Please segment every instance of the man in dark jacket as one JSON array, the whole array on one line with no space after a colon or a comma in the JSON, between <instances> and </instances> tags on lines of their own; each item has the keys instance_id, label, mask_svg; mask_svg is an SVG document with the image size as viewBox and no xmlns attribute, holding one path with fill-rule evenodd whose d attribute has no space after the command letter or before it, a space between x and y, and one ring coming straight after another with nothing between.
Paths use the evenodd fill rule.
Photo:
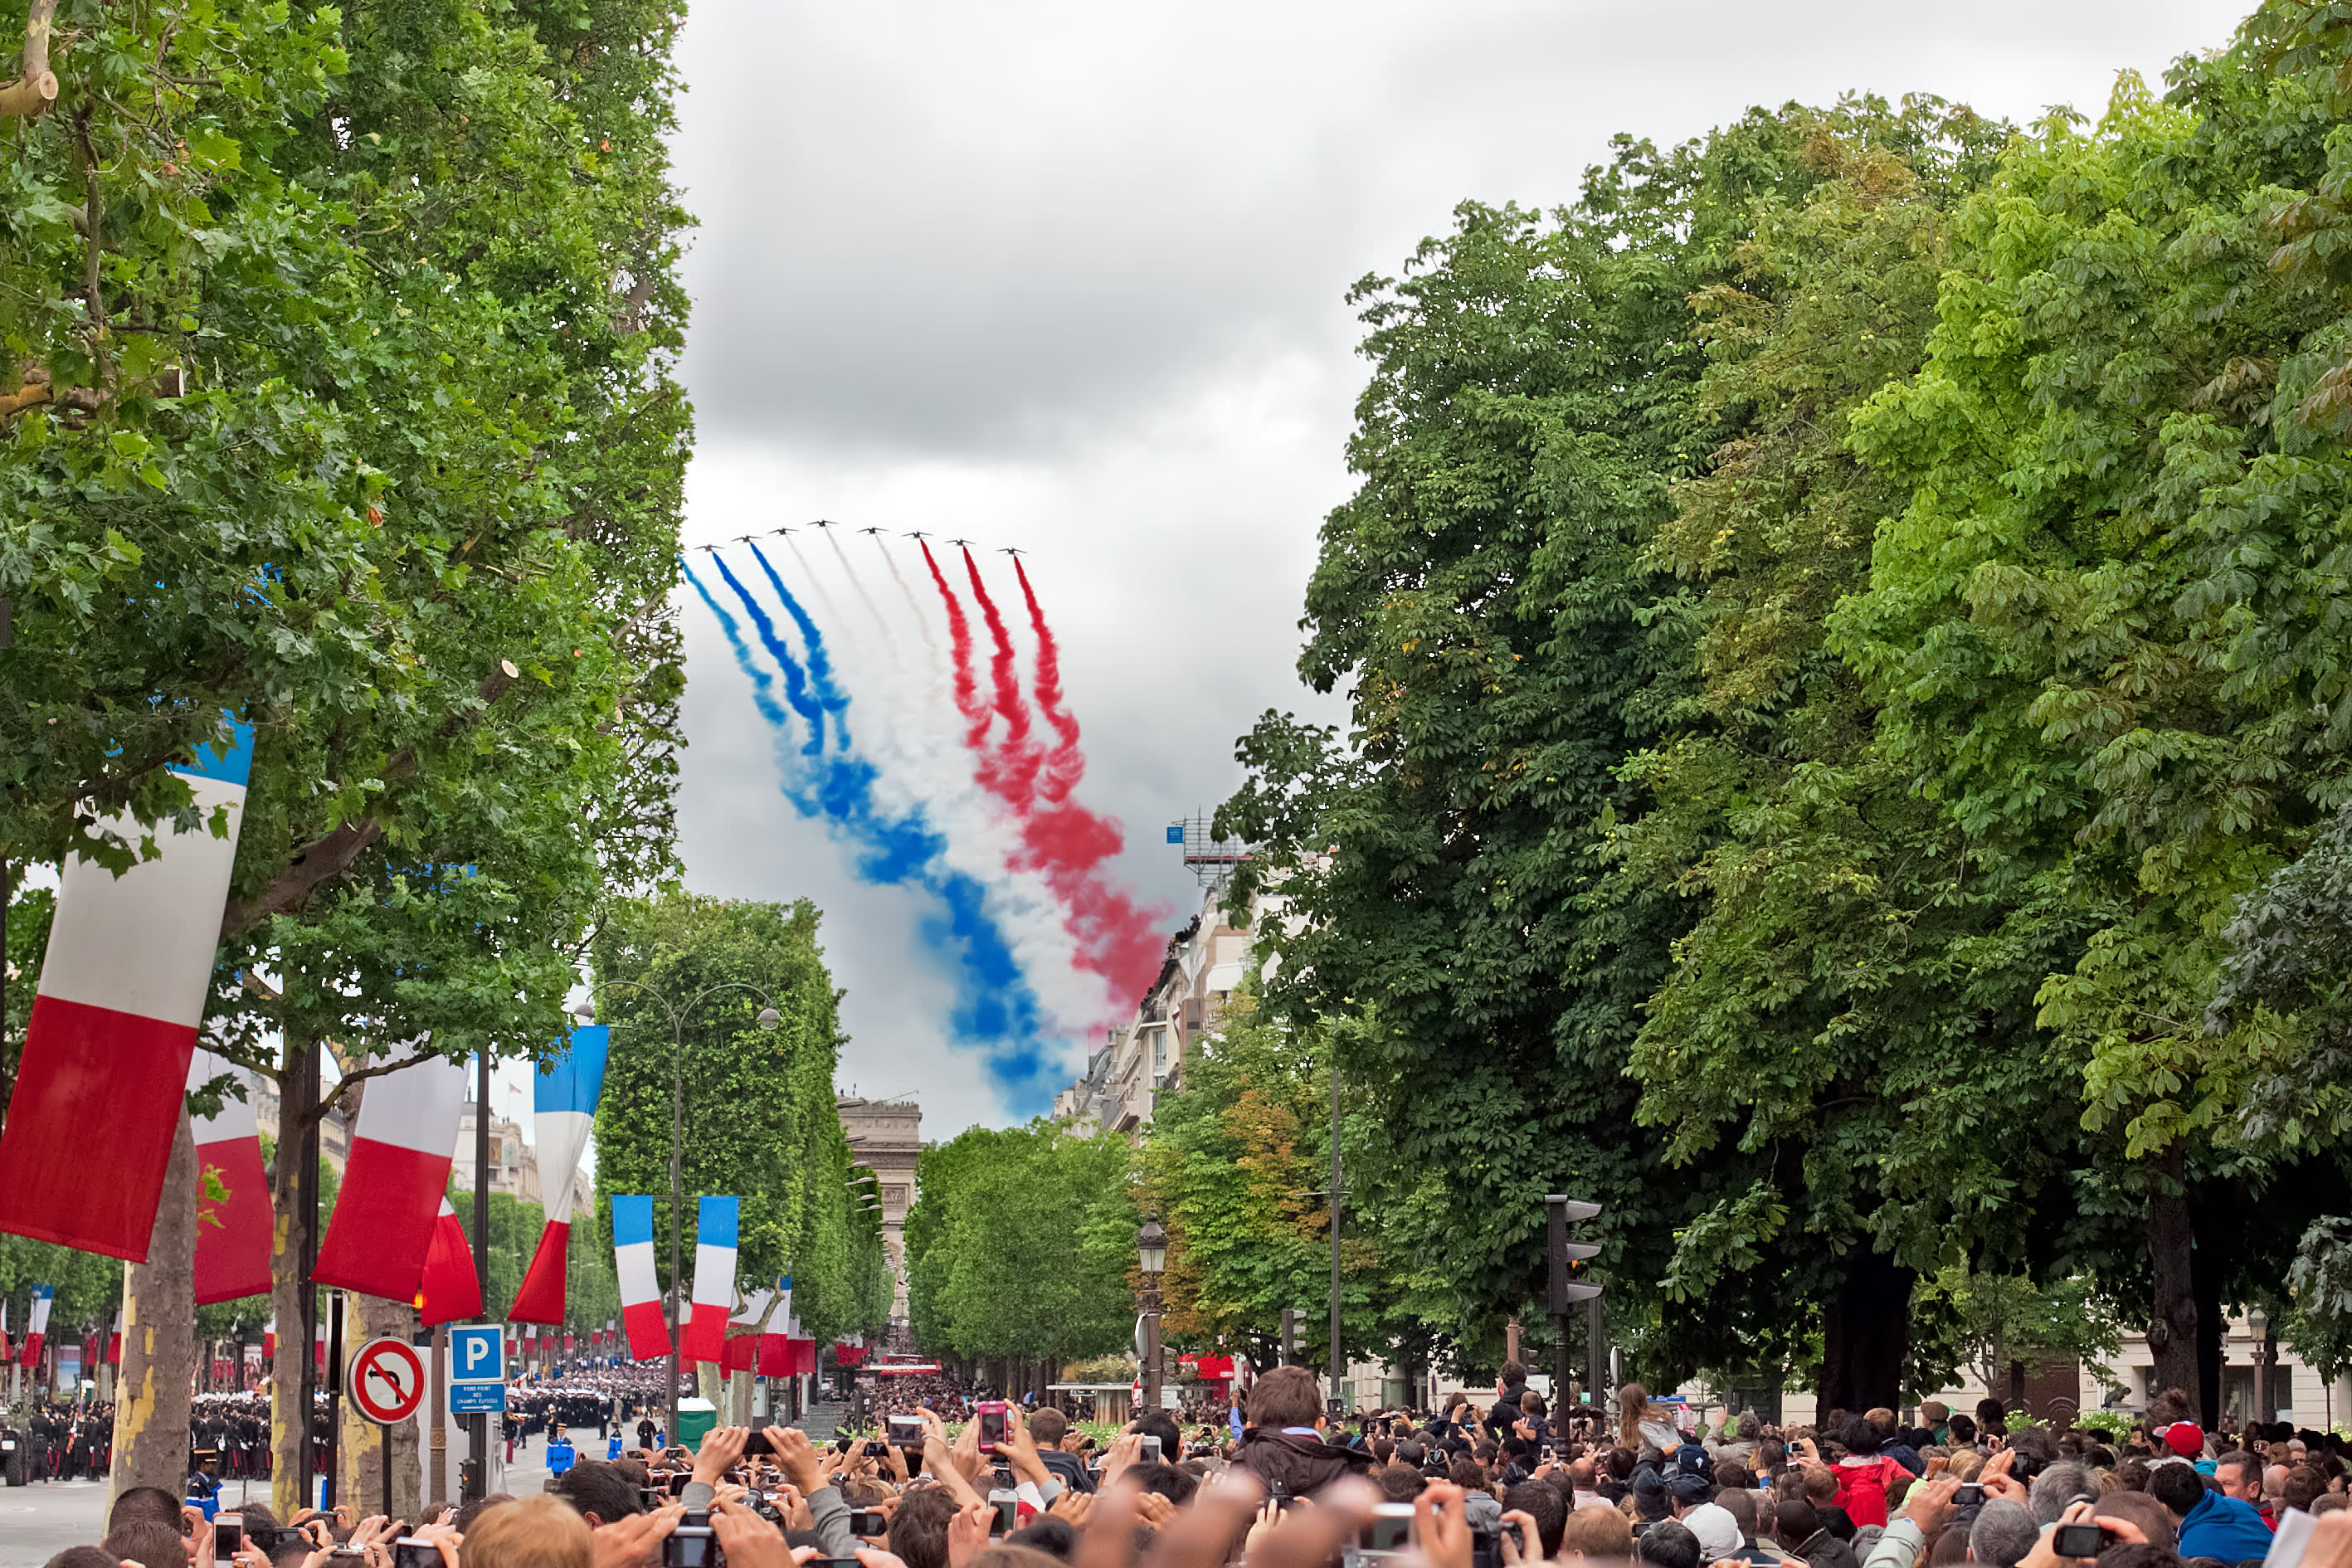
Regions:
<instances>
[{"instance_id":1,"label":"man in dark jacket","mask_svg":"<svg viewBox=\"0 0 2352 1568\"><path fill-rule=\"evenodd\" d=\"M1041 1462L1073 1492L1090 1493L1096 1489L1080 1456L1063 1449L1070 1427L1066 1415L1058 1409L1048 1407L1035 1411L1026 1419L1029 1431L1038 1450Z\"/></svg>"},{"instance_id":2,"label":"man in dark jacket","mask_svg":"<svg viewBox=\"0 0 2352 1568\"><path fill-rule=\"evenodd\" d=\"M1301 1366L1277 1367L1260 1377L1250 1392L1248 1405L1249 1426L1233 1455L1233 1462L1251 1471L1271 1490L1278 1487L1290 1497L1307 1496L1346 1475L1361 1473L1370 1467L1370 1453L1326 1442L1319 1385L1314 1374Z\"/></svg>"},{"instance_id":3,"label":"man in dark jacket","mask_svg":"<svg viewBox=\"0 0 2352 1568\"><path fill-rule=\"evenodd\" d=\"M1512 1428L1523 1416L1523 1397L1527 1391L1527 1368L1518 1361L1507 1361L1502 1366L1496 1404L1490 1408L1485 1423L1490 1435L1498 1440L1507 1439L1512 1434Z\"/></svg>"}]
</instances>

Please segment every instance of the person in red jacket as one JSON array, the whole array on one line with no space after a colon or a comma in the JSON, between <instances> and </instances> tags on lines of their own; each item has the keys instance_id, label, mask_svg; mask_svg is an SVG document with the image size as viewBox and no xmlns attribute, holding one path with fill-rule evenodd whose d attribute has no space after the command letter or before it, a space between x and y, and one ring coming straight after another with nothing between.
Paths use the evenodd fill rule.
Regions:
<instances>
[{"instance_id":1,"label":"person in red jacket","mask_svg":"<svg viewBox=\"0 0 2352 1568\"><path fill-rule=\"evenodd\" d=\"M1838 1483L1836 1500L1857 1527L1888 1524L1887 1487L1908 1472L1896 1461L1881 1454L1885 1437L1877 1426L1864 1415L1849 1418L1840 1436L1848 1451L1832 1470Z\"/></svg>"}]
</instances>

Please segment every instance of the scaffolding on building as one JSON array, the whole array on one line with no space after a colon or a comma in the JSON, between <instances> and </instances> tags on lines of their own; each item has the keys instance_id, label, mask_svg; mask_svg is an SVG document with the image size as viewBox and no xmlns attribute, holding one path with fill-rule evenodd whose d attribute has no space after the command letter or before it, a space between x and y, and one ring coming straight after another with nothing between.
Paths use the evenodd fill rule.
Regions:
<instances>
[{"instance_id":1,"label":"scaffolding on building","mask_svg":"<svg viewBox=\"0 0 2352 1568\"><path fill-rule=\"evenodd\" d=\"M1251 857L1246 842L1215 838L1212 827L1213 815L1196 810L1194 814L1167 826L1166 843L1181 847L1183 862L1192 871L1200 887L1212 890L1223 888L1231 879L1236 867Z\"/></svg>"}]
</instances>

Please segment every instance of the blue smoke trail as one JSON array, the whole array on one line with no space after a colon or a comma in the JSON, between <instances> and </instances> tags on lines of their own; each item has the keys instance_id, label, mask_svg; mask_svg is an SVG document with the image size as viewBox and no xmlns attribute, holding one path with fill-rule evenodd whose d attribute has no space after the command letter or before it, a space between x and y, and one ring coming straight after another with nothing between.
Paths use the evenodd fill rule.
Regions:
<instances>
[{"instance_id":1,"label":"blue smoke trail","mask_svg":"<svg viewBox=\"0 0 2352 1568\"><path fill-rule=\"evenodd\" d=\"M979 880L945 864L946 841L919 810L898 817L877 809L872 795L877 771L862 758L791 745L793 720L772 695L772 678L759 668L738 625L681 556L687 577L718 620L739 665L753 681L755 706L778 737L785 795L803 817L824 816L835 834L856 847L856 872L870 885L910 887L937 903L918 923L922 942L949 963L956 986L950 1023L960 1042L978 1046L992 1079L1015 1115L1034 1115L1050 1105L1055 1063L1044 1043L1048 1034L1042 1008L1002 931L985 910L986 889ZM789 696L798 666L755 600L719 560L719 570L747 611L762 643L783 668ZM822 732L822 710L803 693L792 707Z\"/></svg>"},{"instance_id":2,"label":"blue smoke trail","mask_svg":"<svg viewBox=\"0 0 2352 1568\"><path fill-rule=\"evenodd\" d=\"M751 552L803 636L811 681L824 708L835 715L837 748L846 751L850 744L846 718L849 699L834 679L827 648L815 625L757 544L752 542Z\"/></svg>"},{"instance_id":3,"label":"blue smoke trail","mask_svg":"<svg viewBox=\"0 0 2352 1568\"><path fill-rule=\"evenodd\" d=\"M812 756L823 753L825 728L823 705L810 695L807 679L801 666L777 635L771 618L734 575L721 555L712 552L709 557L751 616L763 645L777 660L785 679L787 701L809 722L814 735L803 750Z\"/></svg>"}]
</instances>

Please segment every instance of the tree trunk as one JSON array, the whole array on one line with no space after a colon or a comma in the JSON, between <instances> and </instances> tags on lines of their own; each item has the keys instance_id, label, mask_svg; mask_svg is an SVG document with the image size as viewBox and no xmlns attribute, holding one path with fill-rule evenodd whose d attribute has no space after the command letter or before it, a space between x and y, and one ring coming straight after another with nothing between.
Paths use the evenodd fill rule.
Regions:
<instances>
[{"instance_id":1,"label":"tree trunk","mask_svg":"<svg viewBox=\"0 0 2352 1568\"><path fill-rule=\"evenodd\" d=\"M2192 1387L2201 1423L2208 1430L2218 1429L2222 1405L2222 1370L2227 1321L2223 1305L2226 1288L2236 1271L2237 1246L2243 1222L2238 1195L2209 1179L2189 1190L2188 1200L2192 1243L2190 1280L2198 1311L2197 1353L2198 1381Z\"/></svg>"},{"instance_id":2,"label":"tree trunk","mask_svg":"<svg viewBox=\"0 0 2352 1568\"><path fill-rule=\"evenodd\" d=\"M2193 1281L2193 1235L2183 1173L2184 1152L2176 1145L2157 1156L2148 1163L2151 1182L2147 1205L2147 1240L2153 1291L2153 1316L2147 1333L2152 1357L2151 1394L2171 1387L2189 1391L2193 1399L2199 1384L2197 1358L2198 1310Z\"/></svg>"},{"instance_id":3,"label":"tree trunk","mask_svg":"<svg viewBox=\"0 0 2352 1568\"><path fill-rule=\"evenodd\" d=\"M191 1381L195 1347L193 1301L199 1174L192 1127L184 1110L180 1117L145 1264L125 1264L122 1347L115 1407L110 1481L113 1496L135 1486L161 1487L177 1497L186 1478L190 1448Z\"/></svg>"},{"instance_id":4,"label":"tree trunk","mask_svg":"<svg viewBox=\"0 0 2352 1568\"><path fill-rule=\"evenodd\" d=\"M386 1429L359 1415L347 1396L342 1402L336 1499L350 1503L358 1518L377 1514L417 1523L421 1502L417 1427L413 1419ZM369 1340L387 1336L413 1342L416 1325L415 1310L404 1304L348 1292L343 1349L346 1360ZM383 1498L382 1449L388 1431L393 1447L394 1472L390 1507Z\"/></svg>"},{"instance_id":5,"label":"tree trunk","mask_svg":"<svg viewBox=\"0 0 2352 1568\"><path fill-rule=\"evenodd\" d=\"M273 1222L271 1310L277 1341L268 1371L271 1389L271 1507L280 1520L315 1503L315 1498L305 1497L300 1473L310 1434L310 1414L300 1400L313 1351L304 1305L310 1289L303 1276L312 1215L305 1211L300 1199L310 1189L302 1175L304 1139L295 1124L293 1082L309 1054L289 1038L285 1045L288 1062L299 1065L280 1076L280 1120L271 1163Z\"/></svg>"},{"instance_id":6,"label":"tree trunk","mask_svg":"<svg viewBox=\"0 0 2352 1568\"><path fill-rule=\"evenodd\" d=\"M1823 1309L1824 1356L1819 1399L1820 1410L1842 1409L1856 1414L1877 1405L1898 1406L1902 1373L1907 1358L1910 1303L1914 1275L1884 1253L1857 1251L1849 1255L1845 1279Z\"/></svg>"}]
</instances>

